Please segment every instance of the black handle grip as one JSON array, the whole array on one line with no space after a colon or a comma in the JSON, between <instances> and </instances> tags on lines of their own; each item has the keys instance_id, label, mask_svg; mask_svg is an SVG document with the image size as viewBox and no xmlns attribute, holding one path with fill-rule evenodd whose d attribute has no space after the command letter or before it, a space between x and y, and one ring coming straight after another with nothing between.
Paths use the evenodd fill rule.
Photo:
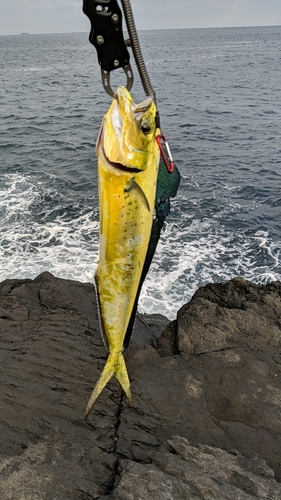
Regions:
<instances>
[{"instance_id":1,"label":"black handle grip","mask_svg":"<svg viewBox=\"0 0 281 500\"><path fill-rule=\"evenodd\" d=\"M91 24L91 29L89 37L90 42L94 45L97 51L99 63L104 71L110 72L115 69L128 65L130 57L124 40L122 28L122 12L116 0L83 0L83 12L89 17Z\"/></svg>"}]
</instances>

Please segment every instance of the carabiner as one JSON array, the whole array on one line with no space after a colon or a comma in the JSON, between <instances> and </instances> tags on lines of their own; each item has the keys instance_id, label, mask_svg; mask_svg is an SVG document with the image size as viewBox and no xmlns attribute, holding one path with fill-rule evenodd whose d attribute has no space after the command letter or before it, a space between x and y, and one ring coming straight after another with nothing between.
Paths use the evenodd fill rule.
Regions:
<instances>
[{"instance_id":1,"label":"carabiner","mask_svg":"<svg viewBox=\"0 0 281 500\"><path fill-rule=\"evenodd\" d=\"M160 153L167 169L170 174L174 171L174 163L170 148L167 140L164 134L159 134L156 138L160 151ZM161 141L163 141L163 145L162 143Z\"/></svg>"}]
</instances>

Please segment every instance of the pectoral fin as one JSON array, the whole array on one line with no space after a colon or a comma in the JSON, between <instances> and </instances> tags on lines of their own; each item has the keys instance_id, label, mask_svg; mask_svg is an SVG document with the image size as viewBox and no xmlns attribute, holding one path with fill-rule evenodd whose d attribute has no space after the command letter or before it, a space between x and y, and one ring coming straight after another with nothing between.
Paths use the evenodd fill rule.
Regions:
<instances>
[{"instance_id":1,"label":"pectoral fin","mask_svg":"<svg viewBox=\"0 0 281 500\"><path fill-rule=\"evenodd\" d=\"M134 179L131 179L129 185L124 188L125 192L129 192L134 189L138 191L140 193L144 203L146 207L149 212L151 211L148 200L143 190L142 189Z\"/></svg>"}]
</instances>

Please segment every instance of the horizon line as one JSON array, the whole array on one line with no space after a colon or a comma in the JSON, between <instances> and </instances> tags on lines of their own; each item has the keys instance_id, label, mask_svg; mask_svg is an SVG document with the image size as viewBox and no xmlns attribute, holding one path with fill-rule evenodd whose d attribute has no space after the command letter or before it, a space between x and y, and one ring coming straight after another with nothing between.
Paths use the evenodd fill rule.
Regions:
<instances>
[{"instance_id":1,"label":"horizon line","mask_svg":"<svg viewBox=\"0 0 281 500\"><path fill-rule=\"evenodd\" d=\"M281 24L270 24L266 25L251 25L229 26L219 26L197 27L165 28L143 29L138 29L137 32L160 31L184 30L211 29L226 29L249 28L257 28L276 27L280 27ZM18 33L0 34L0 36L21 36L44 35L48 35L71 34L76 34L89 33L86 31L60 31L56 32L44 32L36 33L24 32Z\"/></svg>"}]
</instances>

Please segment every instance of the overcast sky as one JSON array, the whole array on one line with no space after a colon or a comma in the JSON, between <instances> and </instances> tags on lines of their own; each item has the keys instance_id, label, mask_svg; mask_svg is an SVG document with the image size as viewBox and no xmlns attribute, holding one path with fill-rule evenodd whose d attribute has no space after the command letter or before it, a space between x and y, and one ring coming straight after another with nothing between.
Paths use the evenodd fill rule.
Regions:
<instances>
[{"instance_id":1,"label":"overcast sky","mask_svg":"<svg viewBox=\"0 0 281 500\"><path fill-rule=\"evenodd\" d=\"M141 30L146 29L174 28L215 27L281 25L281 0L131 0L137 29ZM22 32L35 33L56 33L89 31L89 22L82 10L82 0L0 0L0 34L18 34Z\"/></svg>"}]
</instances>

